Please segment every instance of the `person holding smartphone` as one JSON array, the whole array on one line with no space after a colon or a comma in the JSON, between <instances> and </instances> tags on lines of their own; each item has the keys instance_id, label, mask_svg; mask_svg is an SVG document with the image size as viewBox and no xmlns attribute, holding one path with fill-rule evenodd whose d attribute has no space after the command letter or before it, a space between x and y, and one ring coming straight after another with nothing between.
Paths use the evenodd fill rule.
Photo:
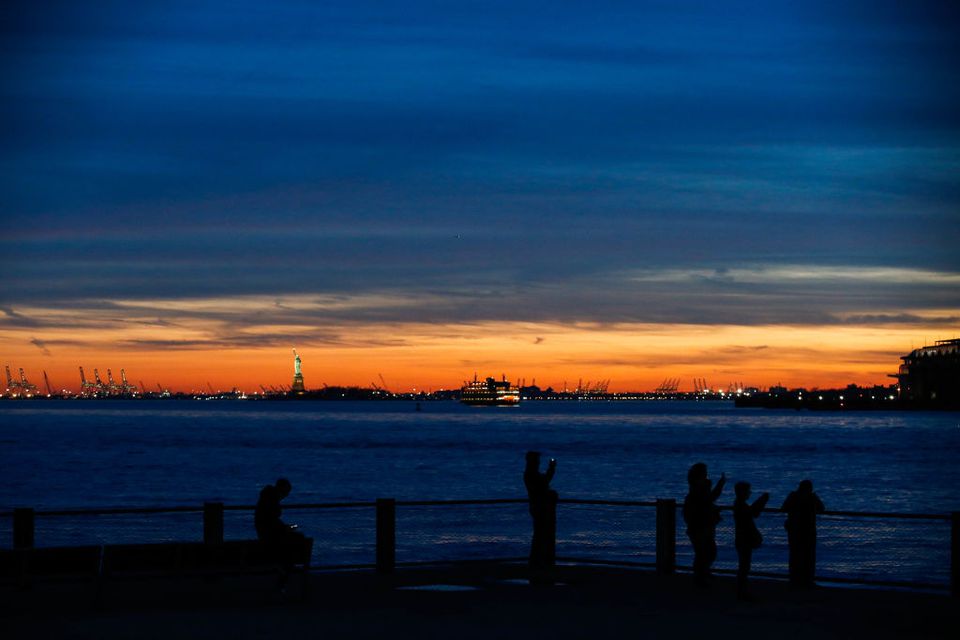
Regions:
<instances>
[{"instance_id":1,"label":"person holding smartphone","mask_svg":"<svg viewBox=\"0 0 960 640\"><path fill-rule=\"evenodd\" d=\"M261 491L255 509L254 522L257 535L267 553L280 563L283 570L278 578L278 588L282 591L285 587L287 577L293 566L293 558L297 557L307 545L311 544L303 533L298 531L298 526L285 523L281 518L282 512L281 501L289 495L292 489L290 481L285 478L279 478L274 485L266 485Z\"/></svg>"},{"instance_id":2,"label":"person holding smartphone","mask_svg":"<svg viewBox=\"0 0 960 640\"><path fill-rule=\"evenodd\" d=\"M540 472L541 453L529 450L526 455L526 466L523 477L529 500L529 510L533 523L533 533L529 563L530 569L544 569L555 565L556 517L556 505L558 498L557 492L551 489L550 485L556 469L556 459L551 459L545 473Z\"/></svg>"},{"instance_id":3,"label":"person holding smartphone","mask_svg":"<svg viewBox=\"0 0 960 640\"><path fill-rule=\"evenodd\" d=\"M714 486L708 476L707 465L701 461L691 466L687 475L689 490L683 505L683 517L687 527L686 531L694 551L694 561L693 565L695 584L706 587L711 576L711 568L717 556L716 527L720 520L719 508L714 504L721 494L726 483L726 478L724 473Z\"/></svg>"}]
</instances>

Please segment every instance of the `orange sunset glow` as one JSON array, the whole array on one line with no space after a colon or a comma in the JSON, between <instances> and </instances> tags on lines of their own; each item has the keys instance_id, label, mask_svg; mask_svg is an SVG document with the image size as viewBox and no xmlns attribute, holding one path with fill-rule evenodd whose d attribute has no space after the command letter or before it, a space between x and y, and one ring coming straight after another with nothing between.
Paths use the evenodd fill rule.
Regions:
<instances>
[{"instance_id":1,"label":"orange sunset glow","mask_svg":"<svg viewBox=\"0 0 960 640\"><path fill-rule=\"evenodd\" d=\"M425 390L458 387L474 374L501 376L558 389L585 381L611 380L610 391L652 390L666 377L680 377L682 389L692 390L692 378L704 378L714 388L726 388L732 381L763 388L776 384L828 388L855 383L861 385L890 384L901 355L924 342L958 335L960 326L863 327L759 326L664 324L579 325L496 323L434 325L419 323L326 327L324 340L311 339L309 333L287 346L280 345L219 348L201 343L209 327L132 327L108 332L92 329L44 333L44 354L32 340L35 332L6 330L0 336L5 362L15 371L22 366L31 382L39 383L44 370L56 389L79 390L78 366L84 366L89 377L96 367L104 378L108 367L118 379L122 367L131 382L154 390L158 384L173 391L228 390L235 387L248 392L259 391L259 385L289 385L292 372L291 345L301 354L307 388L319 388L322 384L370 387L381 373L392 391ZM173 347L129 347L134 339L167 342ZM271 329L262 325L248 330L251 337Z\"/></svg>"}]
</instances>

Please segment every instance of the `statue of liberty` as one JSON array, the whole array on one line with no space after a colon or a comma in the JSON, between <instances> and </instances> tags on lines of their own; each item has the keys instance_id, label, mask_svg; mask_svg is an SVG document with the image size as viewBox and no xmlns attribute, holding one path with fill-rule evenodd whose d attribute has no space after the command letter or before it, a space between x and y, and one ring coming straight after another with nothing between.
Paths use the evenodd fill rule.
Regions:
<instances>
[{"instance_id":1,"label":"statue of liberty","mask_svg":"<svg viewBox=\"0 0 960 640\"><path fill-rule=\"evenodd\" d=\"M291 387L291 391L297 393L303 393L305 390L301 366L301 359L297 353L295 348L293 348L293 353L295 357L294 363L295 371Z\"/></svg>"}]
</instances>

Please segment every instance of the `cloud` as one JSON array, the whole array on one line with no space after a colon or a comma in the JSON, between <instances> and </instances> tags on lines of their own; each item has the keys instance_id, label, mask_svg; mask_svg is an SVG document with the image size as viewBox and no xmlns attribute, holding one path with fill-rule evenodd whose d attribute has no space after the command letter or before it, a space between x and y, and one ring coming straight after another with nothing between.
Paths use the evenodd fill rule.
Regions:
<instances>
[{"instance_id":1,"label":"cloud","mask_svg":"<svg viewBox=\"0 0 960 640\"><path fill-rule=\"evenodd\" d=\"M764 324L914 324L935 316L949 326L960 308L959 218L960 93L953 88L957 12L923 3L878 11L817 6L815 10L754 3L745 11L710 5L629 3L607 13L566 5L544 13L537 3L404 3L403 9L335 1L267 10L248 1L226 16L217 2L142 7L113 2L94 11L25 3L2 25L5 57L0 150L4 235L0 240L0 328L128 330L130 324L160 331L131 339L186 348L208 339L225 346L246 344L248 331L268 342L289 334L350 324L484 322Z\"/></svg>"},{"instance_id":2,"label":"cloud","mask_svg":"<svg viewBox=\"0 0 960 640\"><path fill-rule=\"evenodd\" d=\"M0 326L31 327L39 326L38 322L32 318L18 312L13 307L1 306L0 311L3 315L0 319Z\"/></svg>"},{"instance_id":3,"label":"cloud","mask_svg":"<svg viewBox=\"0 0 960 640\"><path fill-rule=\"evenodd\" d=\"M135 320L129 321L135 324L138 324L146 326L161 327L177 327L177 324L169 321L162 318L157 318L155 319L139 320Z\"/></svg>"},{"instance_id":4,"label":"cloud","mask_svg":"<svg viewBox=\"0 0 960 640\"><path fill-rule=\"evenodd\" d=\"M239 334L213 330L207 335L195 338L139 338L125 339L111 342L111 348L131 350L144 350L185 351L219 349L259 349L273 347L285 347L293 343L301 345L362 348L389 347L404 347L410 344L407 339L400 337L391 338L352 334L347 331L309 330L292 331L288 333L259 333Z\"/></svg>"},{"instance_id":5,"label":"cloud","mask_svg":"<svg viewBox=\"0 0 960 640\"><path fill-rule=\"evenodd\" d=\"M737 355L736 354L748 353L761 351L769 349L768 345L747 346L731 345L733 346L726 347L721 350L725 353Z\"/></svg>"},{"instance_id":6,"label":"cloud","mask_svg":"<svg viewBox=\"0 0 960 640\"><path fill-rule=\"evenodd\" d=\"M8 329L41 328L45 331L94 329L104 338L129 345L186 348L197 348L204 343L226 348L311 341L349 342L347 327L429 324L439 327L491 322L522 322L598 328L629 324L735 325L748 326L787 325L855 326L932 325L947 327L960 325L960 273L927 269L828 265L739 264L735 266L687 269L667 268L571 274L561 282L534 274L515 278L509 273L442 272L436 280L426 273L419 277L377 281L378 289L355 280L352 293L340 281L324 292L317 281L305 292L249 294L220 291L215 295L169 293L163 296L143 297L125 291L127 297L79 299L52 299L0 317L0 325ZM538 335L527 338L535 344L543 344L547 336ZM50 345L49 333L41 337Z\"/></svg>"},{"instance_id":7,"label":"cloud","mask_svg":"<svg viewBox=\"0 0 960 640\"><path fill-rule=\"evenodd\" d=\"M52 355L45 342L39 339L35 338L31 338L30 343L37 347L45 356L50 356Z\"/></svg>"},{"instance_id":8,"label":"cloud","mask_svg":"<svg viewBox=\"0 0 960 640\"><path fill-rule=\"evenodd\" d=\"M888 314L877 313L879 314L857 314L844 316L841 321L846 324L859 325L883 325L887 324L906 325L914 324L923 325L960 325L960 315L923 315L906 313Z\"/></svg>"},{"instance_id":9,"label":"cloud","mask_svg":"<svg viewBox=\"0 0 960 640\"><path fill-rule=\"evenodd\" d=\"M852 285L883 284L919 286L925 285L960 286L960 272L955 272L903 267L882 267L846 265L788 264L757 264L749 266L727 267L716 269L669 269L651 270L637 274L632 278L641 282L662 282L681 283L694 280L727 284L776 284L788 286L798 283L821 283L848 282Z\"/></svg>"}]
</instances>

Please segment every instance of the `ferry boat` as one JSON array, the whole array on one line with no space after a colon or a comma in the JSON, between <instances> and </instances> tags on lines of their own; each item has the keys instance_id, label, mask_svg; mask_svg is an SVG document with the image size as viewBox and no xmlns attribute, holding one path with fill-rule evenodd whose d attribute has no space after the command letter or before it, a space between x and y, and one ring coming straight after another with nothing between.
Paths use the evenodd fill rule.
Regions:
<instances>
[{"instance_id":1,"label":"ferry boat","mask_svg":"<svg viewBox=\"0 0 960 640\"><path fill-rule=\"evenodd\" d=\"M504 376L500 382L489 376L484 380L478 380L475 376L473 381L468 383L461 388L461 402L468 405L491 406L517 406L520 401L519 389L513 386Z\"/></svg>"}]
</instances>

